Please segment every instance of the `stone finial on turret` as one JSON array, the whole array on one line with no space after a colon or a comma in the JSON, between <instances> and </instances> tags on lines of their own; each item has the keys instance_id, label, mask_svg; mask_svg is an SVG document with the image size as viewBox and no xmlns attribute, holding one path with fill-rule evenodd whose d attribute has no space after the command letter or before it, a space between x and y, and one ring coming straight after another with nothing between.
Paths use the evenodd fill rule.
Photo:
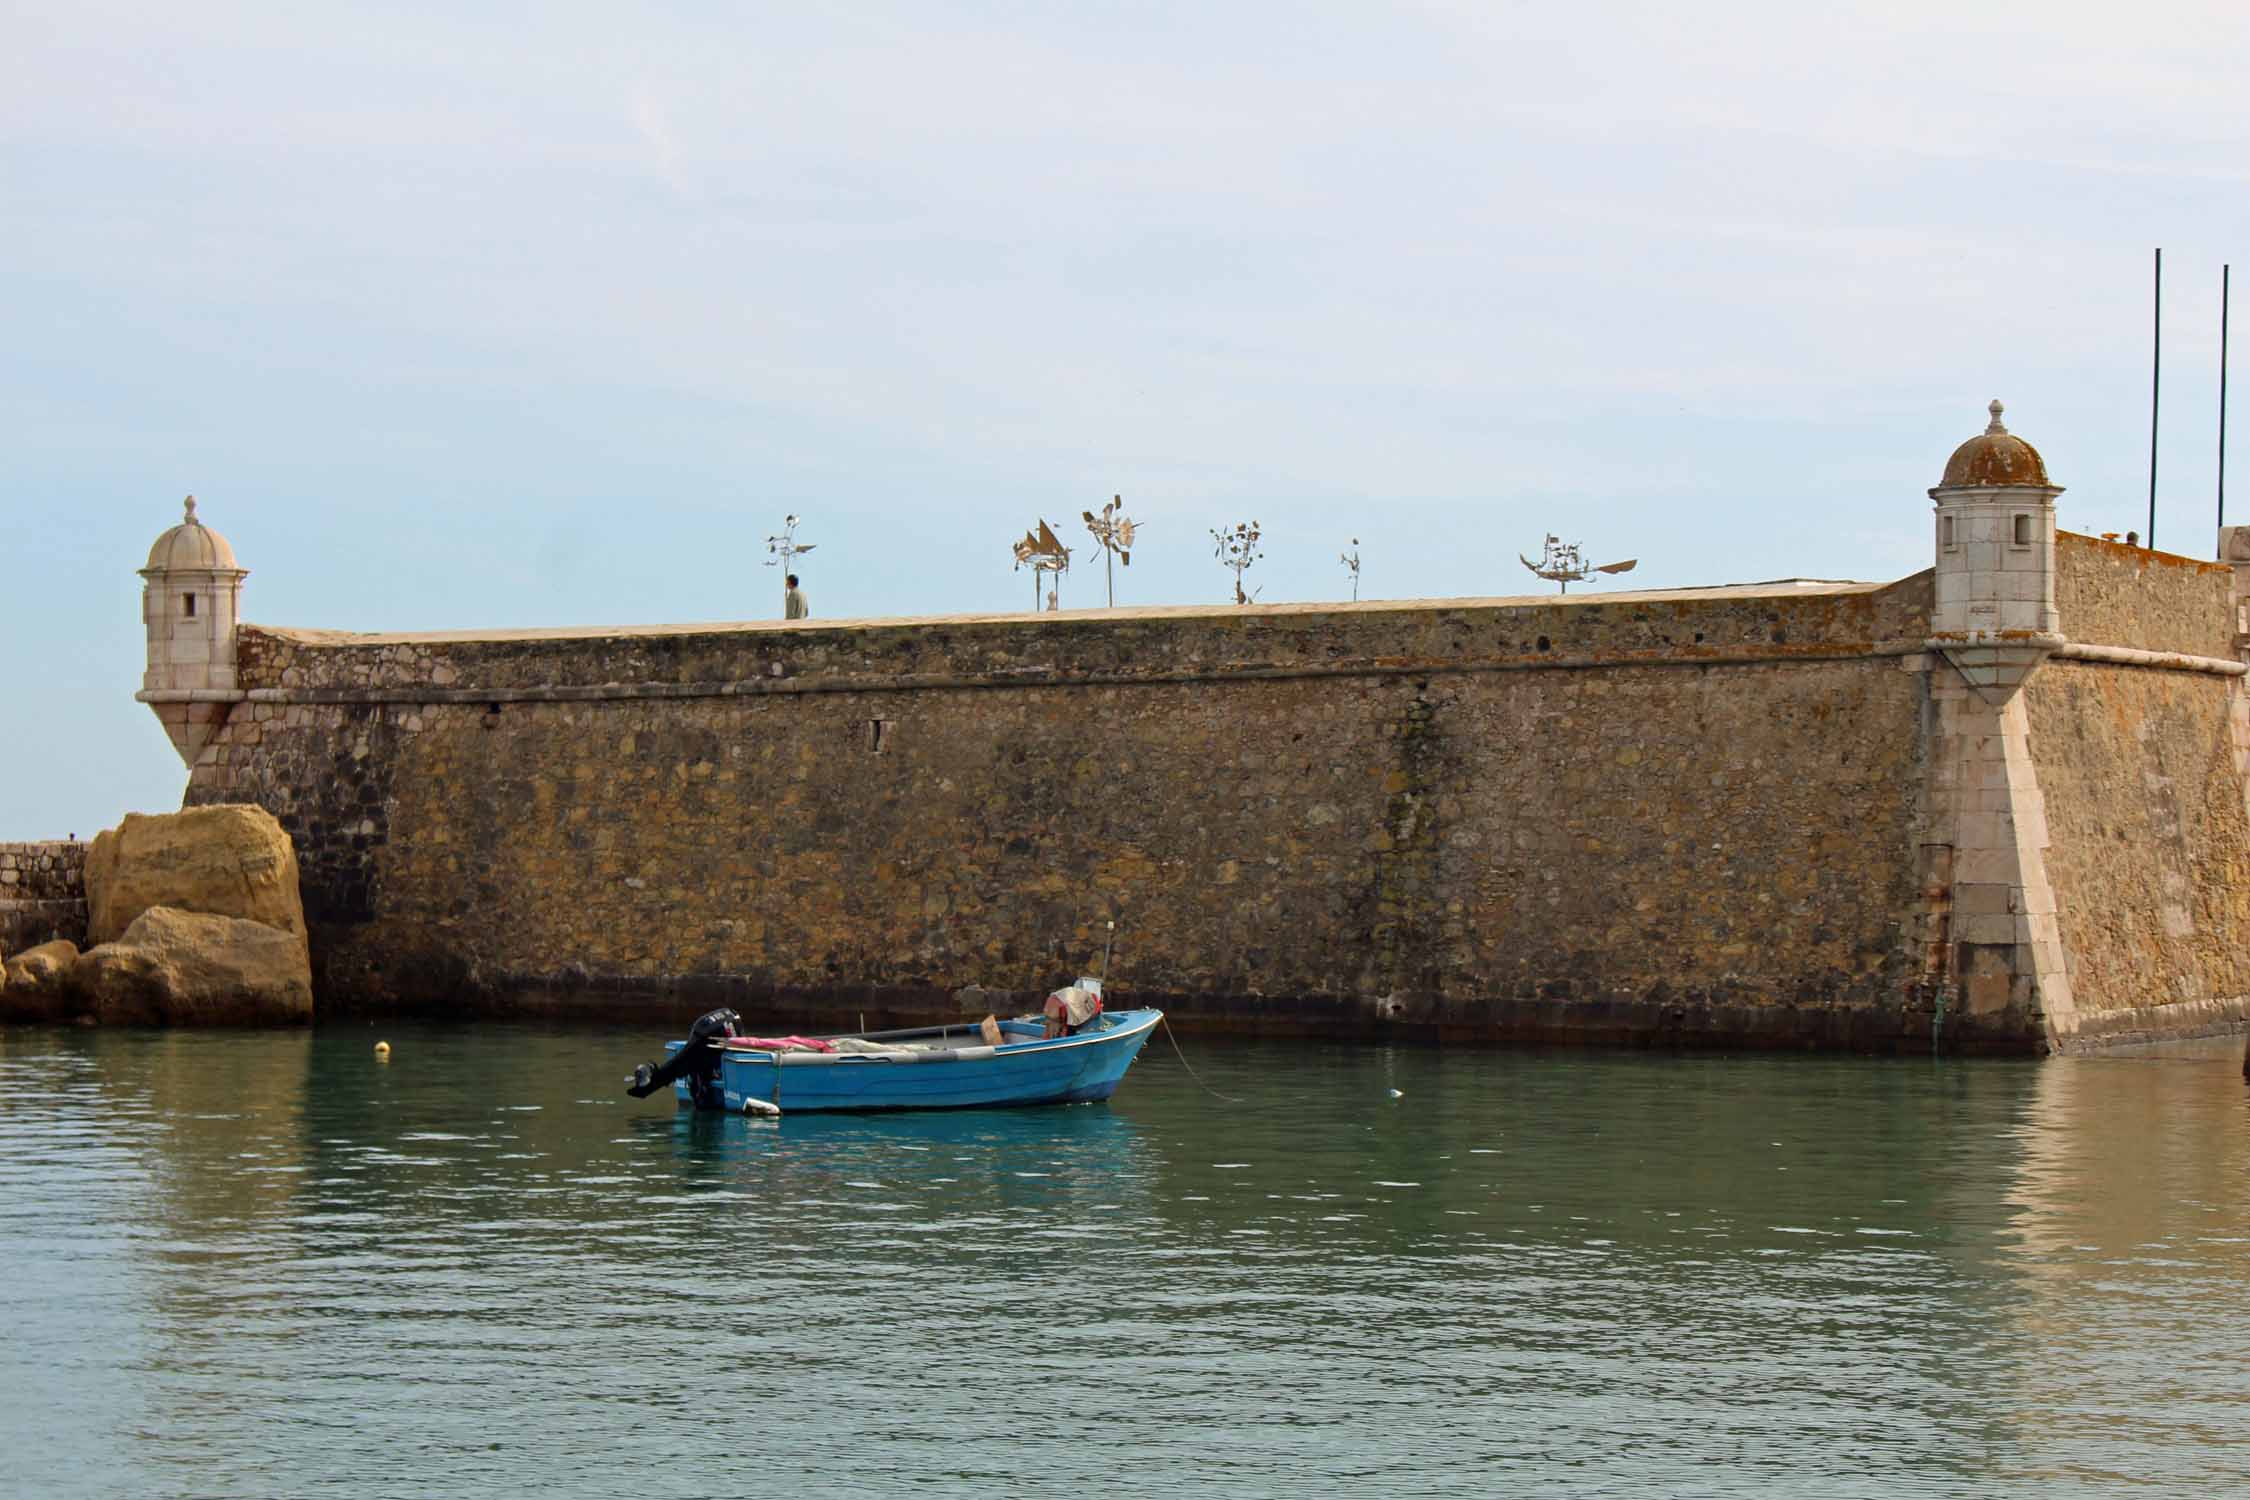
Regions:
<instances>
[{"instance_id":1,"label":"stone finial on turret","mask_svg":"<svg viewBox=\"0 0 2250 1500\"><path fill-rule=\"evenodd\" d=\"M190 767L231 704L241 697L236 676L236 640L241 582L246 576L226 538L197 519L195 497L185 499L183 521L159 535L140 574L144 580L143 612L147 636L146 672L138 698L154 707L179 753Z\"/></svg>"},{"instance_id":2,"label":"stone finial on turret","mask_svg":"<svg viewBox=\"0 0 2250 1500\"><path fill-rule=\"evenodd\" d=\"M1960 445L1948 461L1940 484L1929 491L1936 513L1936 566L1930 642L1990 703L2003 704L2064 640L2054 596L2054 501L2063 489L2051 483L2039 452L2004 426L2002 402L1994 399L1985 431Z\"/></svg>"}]
</instances>

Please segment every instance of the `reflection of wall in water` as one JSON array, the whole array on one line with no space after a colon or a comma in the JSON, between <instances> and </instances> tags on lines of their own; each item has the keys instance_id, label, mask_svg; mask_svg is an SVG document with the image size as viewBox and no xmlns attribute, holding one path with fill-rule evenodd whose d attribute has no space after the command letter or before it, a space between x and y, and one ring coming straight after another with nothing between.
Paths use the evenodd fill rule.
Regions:
<instances>
[{"instance_id":1,"label":"reflection of wall in water","mask_svg":"<svg viewBox=\"0 0 2250 1500\"><path fill-rule=\"evenodd\" d=\"M203 1376L214 1366L258 1366L259 1354L240 1340L243 1329L271 1318L292 1316L293 1226L308 1193L307 1064L314 1037L304 1029L234 1032L102 1029L85 1033L85 1043L122 1111L147 1118L143 1225L149 1232L135 1253L151 1284L142 1326L153 1341L146 1367L156 1375L145 1398L153 1424L188 1414Z\"/></svg>"},{"instance_id":2,"label":"reflection of wall in water","mask_svg":"<svg viewBox=\"0 0 2250 1500\"><path fill-rule=\"evenodd\" d=\"M148 1158L152 1215L182 1243L235 1226L294 1213L304 1184L307 1085L313 1034L300 1029L238 1033L135 1029L88 1032L86 1044L118 1091L148 1111L163 1127Z\"/></svg>"},{"instance_id":3,"label":"reflection of wall in water","mask_svg":"<svg viewBox=\"0 0 2250 1500\"><path fill-rule=\"evenodd\" d=\"M2250 1107L2226 1043L2205 1043L2170 1055L2050 1062L2039 1067L2033 1103L2017 1136L2018 1162L2006 1199L2013 1212L2019 1274L2063 1294L2074 1281L2107 1277L2106 1262L2142 1254L2168 1235L2199 1241L2240 1235L2233 1257L2241 1277L2250 1281L2250 1150ZM2064 1313L2073 1299L2057 1294L2054 1310Z\"/></svg>"},{"instance_id":4,"label":"reflection of wall in water","mask_svg":"<svg viewBox=\"0 0 2250 1500\"><path fill-rule=\"evenodd\" d=\"M2228 1486L2212 1468L2214 1435L2241 1431L2241 1334L2250 1270L2250 1111L2230 1044L2178 1048L2178 1056L2051 1060L2036 1068L2036 1090L2012 1139L2017 1164L2004 1198L2009 1228L1990 1247L2006 1292L1989 1346L1996 1360L1988 1396L2021 1447L2021 1474L2065 1478L2084 1474L2120 1428L2132 1431L2148 1467L2135 1480L2174 1493L2215 1493Z\"/></svg>"}]
</instances>

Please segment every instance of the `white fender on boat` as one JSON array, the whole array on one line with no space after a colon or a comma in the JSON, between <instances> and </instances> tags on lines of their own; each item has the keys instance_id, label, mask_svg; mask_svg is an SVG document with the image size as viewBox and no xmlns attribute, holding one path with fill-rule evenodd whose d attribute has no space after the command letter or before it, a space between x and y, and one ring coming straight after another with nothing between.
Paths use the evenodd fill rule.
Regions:
<instances>
[{"instance_id":1,"label":"white fender on boat","mask_svg":"<svg viewBox=\"0 0 2250 1500\"><path fill-rule=\"evenodd\" d=\"M783 1112L779 1106L770 1102L746 1096L743 1102L743 1114L748 1115L755 1115L767 1117L780 1117Z\"/></svg>"}]
</instances>

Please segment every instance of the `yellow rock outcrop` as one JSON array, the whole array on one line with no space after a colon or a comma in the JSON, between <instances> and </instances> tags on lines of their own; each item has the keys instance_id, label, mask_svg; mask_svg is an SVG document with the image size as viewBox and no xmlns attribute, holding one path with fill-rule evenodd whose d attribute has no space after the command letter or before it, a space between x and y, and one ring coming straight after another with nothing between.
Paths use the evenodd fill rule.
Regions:
<instances>
[{"instance_id":1,"label":"yellow rock outcrop","mask_svg":"<svg viewBox=\"0 0 2250 1500\"><path fill-rule=\"evenodd\" d=\"M68 1012L67 978L80 953L77 946L68 940L56 940L27 949L9 958L0 973L0 1020L33 1021L58 1019Z\"/></svg>"},{"instance_id":2,"label":"yellow rock outcrop","mask_svg":"<svg viewBox=\"0 0 2250 1500\"><path fill-rule=\"evenodd\" d=\"M309 963L303 937L259 922L153 906L137 916L118 941L90 948L69 971L68 980L79 1010L104 1023L263 1025L308 1022L314 1010Z\"/></svg>"},{"instance_id":3,"label":"yellow rock outcrop","mask_svg":"<svg viewBox=\"0 0 2250 1500\"><path fill-rule=\"evenodd\" d=\"M156 907L240 919L292 934L303 948L306 934L296 853L290 838L270 813L256 806L227 803L162 815L128 814L119 826L97 835L88 853L85 872L90 942L96 945L117 941L144 911Z\"/></svg>"}]
</instances>

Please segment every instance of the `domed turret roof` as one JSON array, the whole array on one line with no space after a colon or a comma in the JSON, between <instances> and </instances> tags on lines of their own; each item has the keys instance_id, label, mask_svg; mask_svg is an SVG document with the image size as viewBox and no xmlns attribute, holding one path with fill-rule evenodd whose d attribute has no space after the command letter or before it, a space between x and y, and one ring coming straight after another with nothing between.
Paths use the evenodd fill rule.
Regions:
<instances>
[{"instance_id":1,"label":"domed turret roof","mask_svg":"<svg viewBox=\"0 0 2250 1500\"><path fill-rule=\"evenodd\" d=\"M240 570L230 544L221 534L201 523L196 516L196 500L190 495L184 502L185 517L182 523L162 533L152 546L146 567L147 571L193 570Z\"/></svg>"},{"instance_id":2,"label":"domed turret roof","mask_svg":"<svg viewBox=\"0 0 2250 1500\"><path fill-rule=\"evenodd\" d=\"M1988 407L1992 419L1984 432L1962 444L1949 459L1939 488L2024 486L2051 487L2041 456L2031 445L2008 431L2001 420L2003 404L1995 398Z\"/></svg>"}]
</instances>

